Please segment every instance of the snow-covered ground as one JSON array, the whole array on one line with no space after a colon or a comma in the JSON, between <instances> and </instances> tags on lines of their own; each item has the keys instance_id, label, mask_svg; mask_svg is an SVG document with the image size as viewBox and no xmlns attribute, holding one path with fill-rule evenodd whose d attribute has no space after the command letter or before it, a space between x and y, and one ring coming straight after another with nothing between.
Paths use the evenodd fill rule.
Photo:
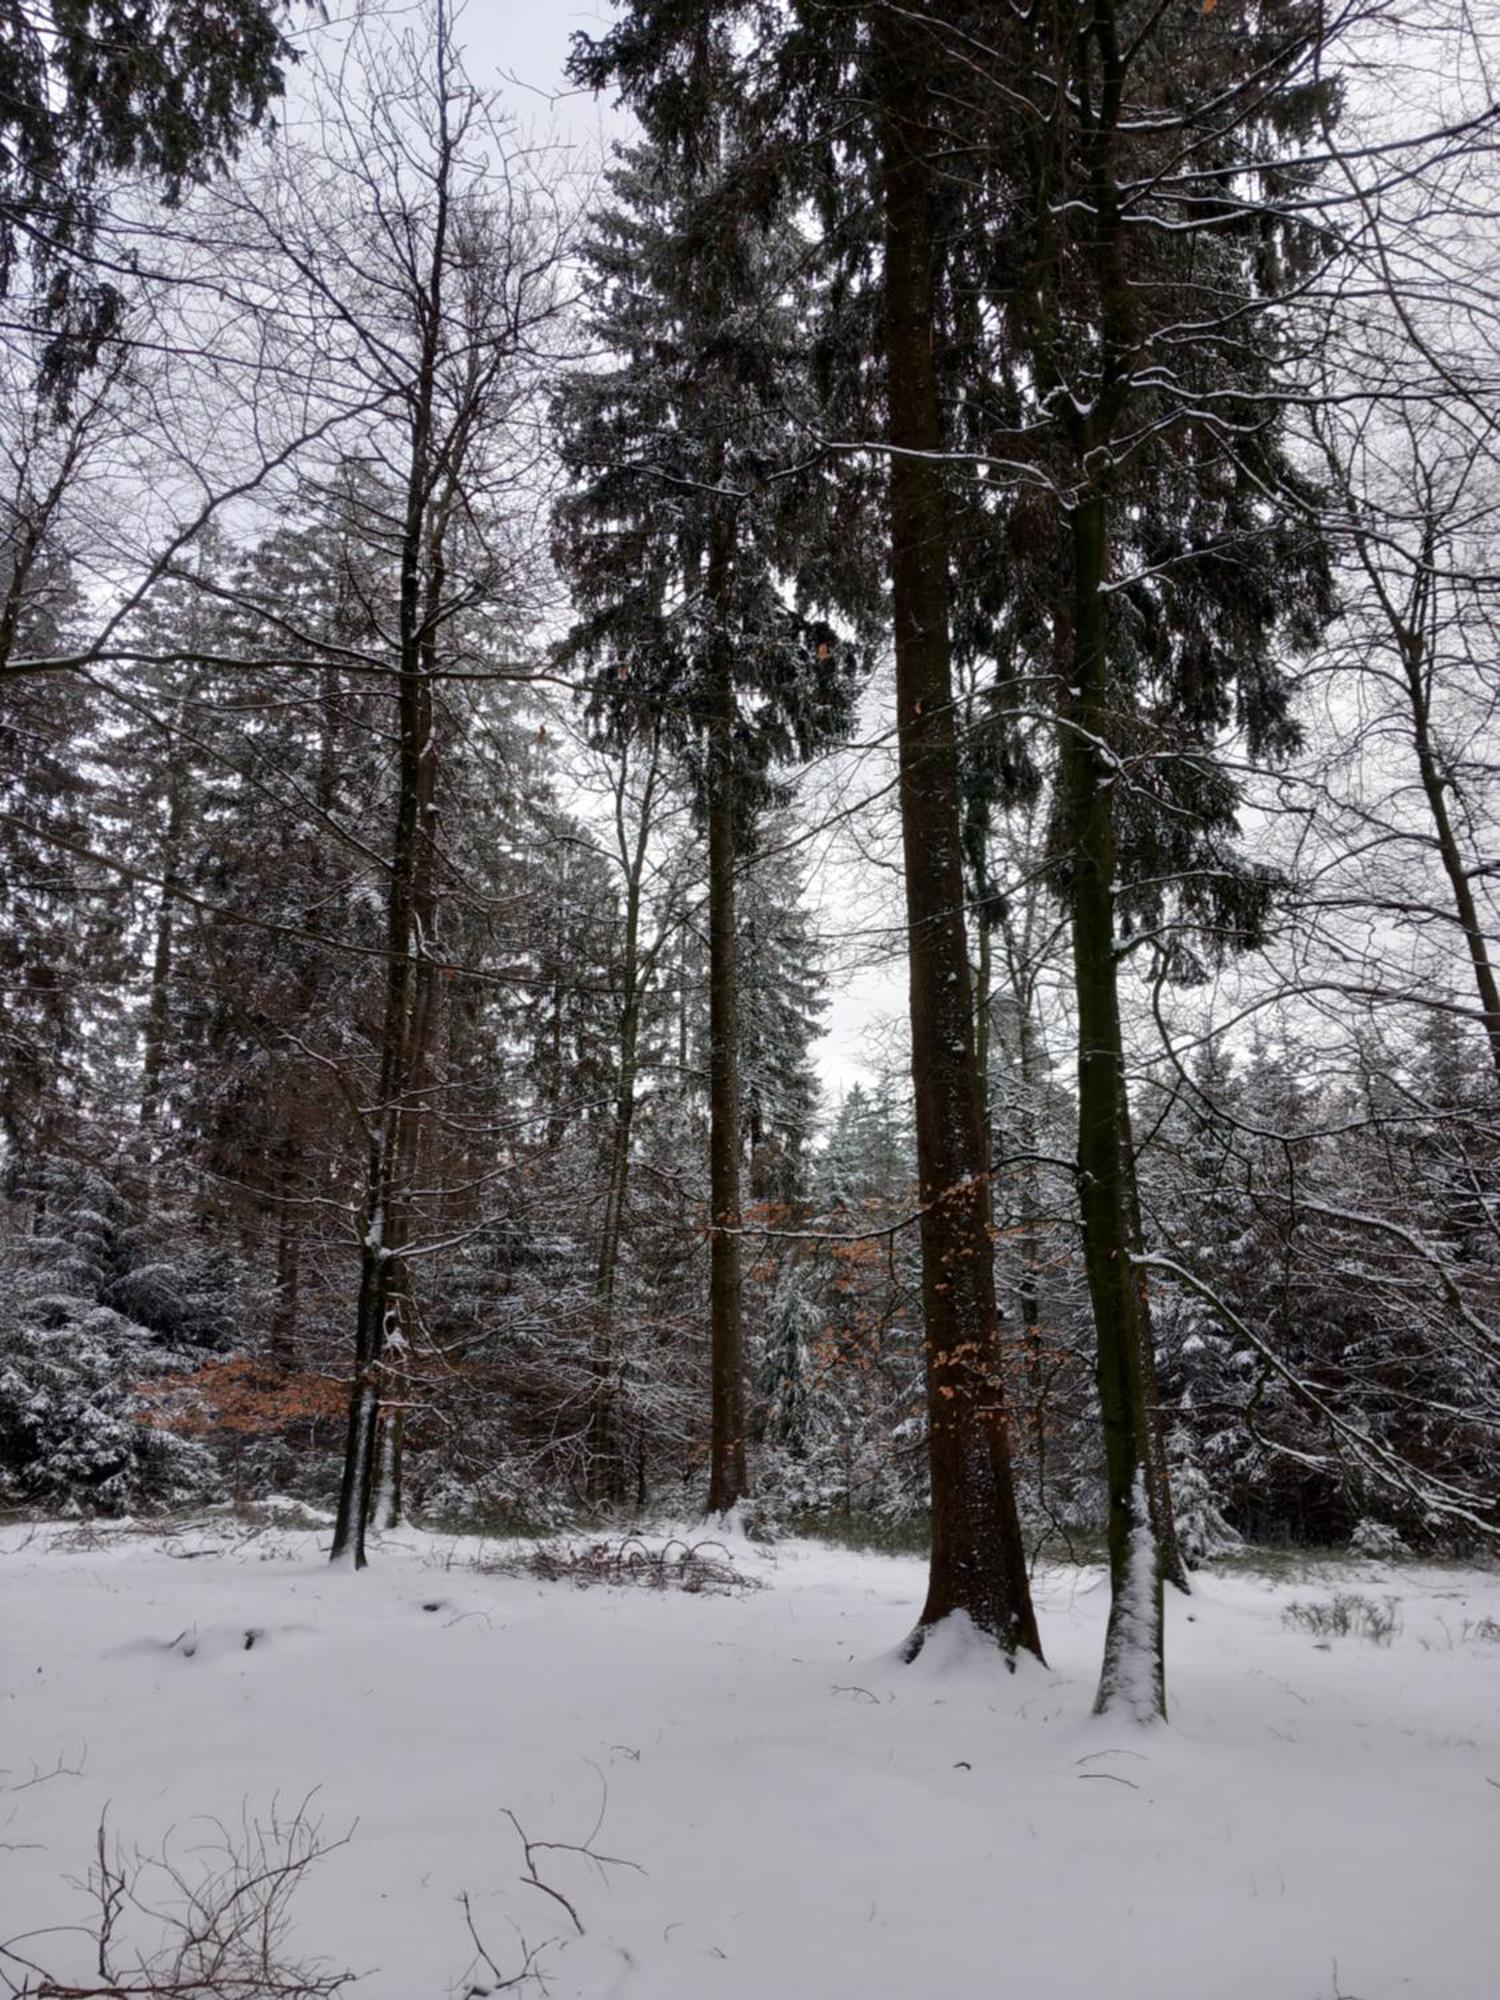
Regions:
<instances>
[{"instance_id":1,"label":"snow-covered ground","mask_svg":"<svg viewBox=\"0 0 1500 2000\"><path fill-rule=\"evenodd\" d=\"M1490 2000L1500 1989L1500 1624L1500 1577L1469 1571L1352 1566L1285 1581L1215 1574L1170 1607L1169 1727L1142 1730L1089 1719L1105 1601L1097 1572L1049 1570L1037 1585L1049 1665L1006 1676L992 1657L950 1642L902 1668L889 1659L921 1602L922 1564L799 1543L734 1554L766 1587L734 1598L575 1587L475 1572L475 1546L411 1533L388 1538L365 1575L329 1573L312 1532L158 1540L128 1534L78 1538L10 1527L0 1549L0 1939L87 1916L82 1892L100 1816L133 1847L174 1852L190 1877L206 1824L312 1802L326 1834L354 1833L315 1867L296 1902L298 1949L365 1972L363 2000L435 2000L478 1984L459 1893L502 1972L519 1965L518 1933L536 1948L551 1994L670 2000L942 2000L1335 2000ZM1387 1645L1288 1627L1286 1605L1326 1602L1341 1590L1399 1599L1399 1629ZM582 1938L559 1902L531 1884L511 1812L532 1841L586 1842L603 1806L596 1850L637 1866L597 1866L567 1850L537 1850L536 1871L577 1909ZM27 1948L59 1971L86 1967L86 1941L58 1935Z\"/></svg>"}]
</instances>

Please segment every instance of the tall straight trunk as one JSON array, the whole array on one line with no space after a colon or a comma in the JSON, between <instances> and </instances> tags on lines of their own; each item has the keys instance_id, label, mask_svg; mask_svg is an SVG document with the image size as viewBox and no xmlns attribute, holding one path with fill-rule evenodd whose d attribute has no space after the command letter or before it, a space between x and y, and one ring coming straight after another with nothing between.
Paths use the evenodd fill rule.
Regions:
<instances>
[{"instance_id":1,"label":"tall straight trunk","mask_svg":"<svg viewBox=\"0 0 1500 2000\"><path fill-rule=\"evenodd\" d=\"M1134 1265L1137 1297L1137 1323L1146 1411L1152 1509L1163 1579L1185 1594L1192 1594L1188 1571L1177 1536L1166 1447L1165 1422L1158 1376L1148 1273L1143 1263ZM1139 1256L1146 1248L1139 1192L1139 1177L1127 1083L1122 1069L1120 1077L1120 1126L1123 1157L1126 1218L1132 1252Z\"/></svg>"},{"instance_id":2,"label":"tall straight trunk","mask_svg":"<svg viewBox=\"0 0 1500 2000\"><path fill-rule=\"evenodd\" d=\"M976 1054L961 856L962 803L953 702L949 590L949 548L934 345L937 301L930 129L922 80L924 32L880 11L874 19L883 74L880 134L884 245L884 339L891 457L888 488L903 846L909 939L912 1064L921 1202L922 1287L933 1541L927 1596L905 1654L915 1658L932 1626L959 1612L1010 1654L1040 1650L1014 1493L1001 1371L983 1106Z\"/></svg>"},{"instance_id":3,"label":"tall straight trunk","mask_svg":"<svg viewBox=\"0 0 1500 2000\"><path fill-rule=\"evenodd\" d=\"M554 1152L561 1147L567 1131L567 1084L565 1076L565 1046L566 971L569 965L569 954L563 913L558 912L557 933L551 953L555 967L547 1033L550 1060L549 1111L546 1127L548 1149Z\"/></svg>"},{"instance_id":4,"label":"tall straight trunk","mask_svg":"<svg viewBox=\"0 0 1500 2000\"><path fill-rule=\"evenodd\" d=\"M741 1216L741 1147L739 1085L739 995L735 909L736 813L734 757L735 690L733 657L725 621L732 581L734 523L722 502L711 525L706 587L714 619L708 773L710 1057L710 1303L711 1445L708 1511L727 1512L748 1492L739 1227Z\"/></svg>"},{"instance_id":5,"label":"tall straight trunk","mask_svg":"<svg viewBox=\"0 0 1500 2000\"><path fill-rule=\"evenodd\" d=\"M1036 1163L1028 1159L1021 1165L1019 1250L1020 1260L1017 1295L1029 1405L1028 1416L1034 1454L1038 1503L1045 1508L1047 1468L1046 1404L1048 1384L1041 1330L1040 1274L1041 1252L1041 1206ZM1012 973L1012 987L1017 1003L1017 1077L1020 1103L1016 1127L1017 1150L1029 1154L1037 1152L1039 1139L1034 1097L1039 1083L1031 1010L1033 992Z\"/></svg>"},{"instance_id":6,"label":"tall straight trunk","mask_svg":"<svg viewBox=\"0 0 1500 2000\"><path fill-rule=\"evenodd\" d=\"M1078 1042L1078 1171L1084 1254L1096 1335L1096 1372L1106 1459L1111 1602L1096 1713L1123 1706L1141 1721L1165 1713L1161 1573L1140 1296L1132 1256L1130 1156L1123 1113L1126 1104L1118 992L1115 919L1116 849L1113 803L1117 769L1109 753L1107 613L1104 592L1107 570L1107 503L1098 491L1086 491L1072 512L1074 675L1059 733L1060 782L1069 866Z\"/></svg>"},{"instance_id":7,"label":"tall straight trunk","mask_svg":"<svg viewBox=\"0 0 1500 2000\"><path fill-rule=\"evenodd\" d=\"M976 1060L983 1111L984 1163L986 1174L992 1173L994 1159L993 1134L991 1124L991 1010L993 995L993 941L982 911L984 896L980 894L981 911L978 922L975 1006L976 1042Z\"/></svg>"},{"instance_id":8,"label":"tall straight trunk","mask_svg":"<svg viewBox=\"0 0 1500 2000\"><path fill-rule=\"evenodd\" d=\"M160 857L161 893L154 925L152 964L143 1037L141 1124L154 1127L161 1114L162 1085L170 1036L170 1011L176 940L176 894L186 829L188 780L185 767L187 754L182 737L188 704L179 702L169 736L167 816Z\"/></svg>"},{"instance_id":9,"label":"tall straight trunk","mask_svg":"<svg viewBox=\"0 0 1500 2000\"><path fill-rule=\"evenodd\" d=\"M417 924L417 908L431 898L418 890L424 867L417 848L427 841L427 808L432 802L434 767L430 689L420 669L401 676L398 798L387 928L388 974L382 1033L380 1096L368 1144L354 1375L332 1558L351 1556L356 1569L366 1564L365 1537L375 1491L380 1411L385 1388L386 1343L400 1309L398 1298L404 1279L403 1254L409 1241L412 1173L419 1133L420 1108L412 1100L431 1017L432 970L427 932Z\"/></svg>"},{"instance_id":10,"label":"tall straight trunk","mask_svg":"<svg viewBox=\"0 0 1500 2000\"><path fill-rule=\"evenodd\" d=\"M618 1434L615 1387L614 1298L628 1187L636 1088L636 1053L638 1010L631 1008L621 1023L620 1067L610 1144L604 1217L596 1278L599 1318L592 1344L591 1366L593 1378L589 1431L589 1489L594 1500L617 1501L624 1496L624 1467Z\"/></svg>"},{"instance_id":11,"label":"tall straight trunk","mask_svg":"<svg viewBox=\"0 0 1500 2000\"><path fill-rule=\"evenodd\" d=\"M640 939L643 892L656 784L658 749L653 746L633 839L627 836L625 820L628 750L623 754L616 787L616 828L620 857L625 869L625 913L620 970L620 1007L618 1019L617 1083L608 1165L605 1206L596 1276L600 1318L592 1347L593 1396L590 1420L590 1489L595 1500L616 1501L624 1499L626 1470L615 1408L614 1299L628 1194L638 1072L638 1053L644 971Z\"/></svg>"},{"instance_id":12,"label":"tall straight trunk","mask_svg":"<svg viewBox=\"0 0 1500 2000\"><path fill-rule=\"evenodd\" d=\"M276 1241L276 1271L274 1303L269 1332L270 1353L278 1366L288 1370L296 1365L296 1339L300 1301L301 1255L301 1227L296 1205L298 1157L297 1143L289 1131L284 1133L277 1150Z\"/></svg>"},{"instance_id":13,"label":"tall straight trunk","mask_svg":"<svg viewBox=\"0 0 1500 2000\"><path fill-rule=\"evenodd\" d=\"M435 1019L436 811L437 749L433 698L438 622L442 602L445 508L431 494L431 433L435 365L432 348L441 319L442 206L426 322L428 330L412 431L400 572L396 792L386 915L386 979L377 1103L369 1123L354 1367L331 1561L366 1566L366 1534L375 1495L387 1338L401 1329L414 1174L424 1112L420 1090ZM400 1429L387 1431L388 1452L400 1456ZM389 1490L399 1492L399 1464L389 1466ZM404 1382L405 1344L399 1350Z\"/></svg>"}]
</instances>

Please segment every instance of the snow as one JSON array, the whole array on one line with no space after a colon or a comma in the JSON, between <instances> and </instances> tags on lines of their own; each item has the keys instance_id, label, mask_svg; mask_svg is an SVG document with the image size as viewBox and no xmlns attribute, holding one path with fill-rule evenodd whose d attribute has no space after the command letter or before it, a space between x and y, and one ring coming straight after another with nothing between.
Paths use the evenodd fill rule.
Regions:
<instances>
[{"instance_id":1,"label":"snow","mask_svg":"<svg viewBox=\"0 0 1500 2000\"><path fill-rule=\"evenodd\" d=\"M775 1992L805 2000L1333 2000L1486 2000L1495 1990L1494 1856L1500 1824L1500 1647L1481 1622L1500 1619L1500 1576L1475 1571L1357 1562L1283 1582L1239 1570L1202 1579L1191 1601L1168 1592L1169 1728L1089 1717L1108 1591L1098 1570L1052 1569L1037 1579L1047 1664L1007 1675L993 1652L955 1624L908 1669L893 1662L924 1595L923 1564L794 1542L765 1553L734 1537L733 1558L766 1586L733 1598L543 1584L474 1570L478 1544L403 1531L383 1538L364 1574L331 1573L317 1528L168 1537L9 1528L1 1539L0 1936L76 1920L100 1812L128 1845L191 1856L202 1815L230 1823L312 1799L326 1832L354 1837L319 1863L295 1903L297 1950L367 1972L352 1994L382 2000L462 1993L471 1958L459 1893L502 1969L519 1963L516 1930L537 1947L555 2000L747 2000ZM1285 1606L1352 1590L1402 1600L1391 1644L1315 1637L1282 1623ZM577 1908L586 1936L532 1883L509 1809L531 1840L585 1843L603 1806L595 1848L645 1872L545 1849L536 1867ZM46 1940L56 1971L86 1969L85 1940Z\"/></svg>"},{"instance_id":2,"label":"snow","mask_svg":"<svg viewBox=\"0 0 1500 2000\"><path fill-rule=\"evenodd\" d=\"M1114 1635L1114 1655L1098 1705L1107 1710L1117 1706L1138 1724L1149 1724L1159 1718L1157 1652L1159 1590L1156 1545L1150 1519L1144 1469L1137 1467L1131 1495L1131 1521L1125 1579Z\"/></svg>"}]
</instances>

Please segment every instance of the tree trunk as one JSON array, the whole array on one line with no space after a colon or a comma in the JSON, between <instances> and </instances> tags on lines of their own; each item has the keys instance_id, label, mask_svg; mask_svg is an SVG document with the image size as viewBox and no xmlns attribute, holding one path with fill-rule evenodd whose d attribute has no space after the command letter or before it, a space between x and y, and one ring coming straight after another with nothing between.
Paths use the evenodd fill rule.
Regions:
<instances>
[{"instance_id":1,"label":"tree trunk","mask_svg":"<svg viewBox=\"0 0 1500 2000\"><path fill-rule=\"evenodd\" d=\"M1028 1159L1020 1166L1020 1270L1017 1285L1017 1299L1029 1403L1028 1418L1035 1459L1036 1490L1039 1507L1046 1508L1048 1378L1042 1342L1040 1287L1041 1247L1041 1204L1036 1163ZM1017 1007L1017 1077L1020 1099L1016 1130L1020 1152L1035 1153L1040 1143L1034 1096L1039 1085L1031 1014L1032 990L1015 977L1012 965L1012 985Z\"/></svg>"},{"instance_id":2,"label":"tree trunk","mask_svg":"<svg viewBox=\"0 0 1500 2000\"><path fill-rule=\"evenodd\" d=\"M269 1332L269 1350L277 1366L288 1371L296 1366L296 1336L299 1313L301 1232L296 1203L298 1152L292 1134L285 1133L278 1148L275 1299Z\"/></svg>"},{"instance_id":3,"label":"tree trunk","mask_svg":"<svg viewBox=\"0 0 1500 2000\"><path fill-rule=\"evenodd\" d=\"M591 1364L593 1379L589 1432L589 1489L594 1500L617 1501L623 1497L624 1471L615 1413L614 1296L628 1187L631 1143L635 1103L638 1008L628 1005L621 1019L620 1071L611 1138L604 1218L596 1283L600 1318L592 1345Z\"/></svg>"},{"instance_id":4,"label":"tree trunk","mask_svg":"<svg viewBox=\"0 0 1500 2000\"><path fill-rule=\"evenodd\" d=\"M735 901L736 820L734 754L735 691L732 654L725 619L732 582L734 525L721 501L711 528L707 586L715 617L708 772L710 1056L710 1273L711 1449L708 1512L724 1513L748 1492L746 1447L739 1224L741 1217L741 1147L739 1089L739 1004Z\"/></svg>"},{"instance_id":5,"label":"tree trunk","mask_svg":"<svg viewBox=\"0 0 1500 2000\"><path fill-rule=\"evenodd\" d=\"M1157 1370L1148 1273L1143 1264L1135 1265L1138 1334L1143 1387L1146 1403L1151 1499L1163 1579L1186 1595L1191 1593L1189 1574L1176 1535L1161 1397ZM1146 1248L1139 1194L1139 1181L1127 1083L1122 1068L1120 1076L1120 1125L1123 1154L1126 1216L1132 1252L1140 1256Z\"/></svg>"},{"instance_id":6,"label":"tree trunk","mask_svg":"<svg viewBox=\"0 0 1500 2000\"><path fill-rule=\"evenodd\" d=\"M1040 1652L1014 1492L1001 1375L985 1140L966 933L961 848L962 803L953 706L949 592L949 549L935 364L936 280L929 102L922 80L924 33L881 12L874 19L883 74L880 134L885 255L884 330L890 447L889 504L901 804L909 942L912 1063L921 1201L922 1282L933 1538L928 1593L905 1657L915 1658L932 1626L960 1611L1006 1652Z\"/></svg>"},{"instance_id":7,"label":"tree trunk","mask_svg":"<svg viewBox=\"0 0 1500 2000\"><path fill-rule=\"evenodd\" d=\"M1400 631L1402 659L1412 717L1414 742L1422 787L1433 825L1441 861L1453 898L1455 911L1464 934L1496 1079L1500 1083L1500 988L1489 953L1488 943L1447 803L1448 782L1441 769L1431 733L1430 708L1422 637L1413 625Z\"/></svg>"},{"instance_id":8,"label":"tree trunk","mask_svg":"<svg viewBox=\"0 0 1500 2000\"><path fill-rule=\"evenodd\" d=\"M185 765L187 755L182 734L187 705L185 700L178 704L169 737L167 818L160 858L161 892L155 920L151 974L143 1037L141 1123L148 1128L157 1124L162 1110L161 1095L170 1035L171 989L175 958L176 890L186 825L188 780Z\"/></svg>"},{"instance_id":9,"label":"tree trunk","mask_svg":"<svg viewBox=\"0 0 1500 2000\"><path fill-rule=\"evenodd\" d=\"M993 964L993 943L983 910L984 898L981 884L980 907L978 919L975 1006L976 1042L976 1060L983 1111L984 1168L987 1175L992 1172L995 1155L991 1117L992 1086L991 1071L991 1019Z\"/></svg>"},{"instance_id":10,"label":"tree trunk","mask_svg":"<svg viewBox=\"0 0 1500 2000\"><path fill-rule=\"evenodd\" d=\"M1085 493L1070 516L1074 561L1074 666L1059 733L1060 781L1069 870L1078 1040L1078 1170L1084 1253L1096 1335L1096 1372L1106 1457L1111 1603L1096 1713L1123 1706L1141 1721L1165 1714L1161 1575L1143 1339L1130 1226L1129 1155L1122 1114L1126 1102L1118 995L1114 908L1116 859L1113 802L1117 769L1108 750L1108 672L1106 607L1107 509L1098 491Z\"/></svg>"},{"instance_id":11,"label":"tree trunk","mask_svg":"<svg viewBox=\"0 0 1500 2000\"><path fill-rule=\"evenodd\" d=\"M634 838L627 838L625 820L629 749L622 754L616 789L616 827L620 857L625 871L625 918L621 952L618 1069L604 1213L596 1281L600 1317L592 1352L593 1394L590 1422L589 1490L596 1500L621 1502L625 1496L626 1468L615 1408L614 1297L628 1193L636 1093L643 976L640 943L641 912L657 771L657 747L653 745Z\"/></svg>"},{"instance_id":12,"label":"tree trunk","mask_svg":"<svg viewBox=\"0 0 1500 2000\"><path fill-rule=\"evenodd\" d=\"M424 1110L422 1086L435 1019L436 815L437 746L432 691L443 580L441 507L433 518L427 477L431 384L428 380L414 431L402 556L396 807L387 902L386 975L378 1101L371 1115L361 1247L361 1279L356 1321L356 1346L341 1488L330 1560L366 1566L365 1536L376 1488L377 1448L386 1342L396 1301L407 1281L402 1258L410 1237L412 1192ZM401 1433L397 1427L387 1435L398 1461ZM392 1490L400 1490L399 1461L390 1467Z\"/></svg>"}]
</instances>

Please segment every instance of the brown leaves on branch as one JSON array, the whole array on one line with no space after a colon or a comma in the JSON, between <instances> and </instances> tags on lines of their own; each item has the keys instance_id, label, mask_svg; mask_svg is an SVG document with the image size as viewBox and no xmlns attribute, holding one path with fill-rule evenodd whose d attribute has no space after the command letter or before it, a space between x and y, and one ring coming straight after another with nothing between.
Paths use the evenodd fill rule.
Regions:
<instances>
[{"instance_id":1,"label":"brown leaves on branch","mask_svg":"<svg viewBox=\"0 0 1500 2000\"><path fill-rule=\"evenodd\" d=\"M169 1376L152 1383L143 1413L146 1421L184 1436L236 1435L268 1436L294 1422L341 1416L347 1396L347 1386L313 1373L289 1373L245 1356L211 1362L189 1373Z\"/></svg>"}]
</instances>

